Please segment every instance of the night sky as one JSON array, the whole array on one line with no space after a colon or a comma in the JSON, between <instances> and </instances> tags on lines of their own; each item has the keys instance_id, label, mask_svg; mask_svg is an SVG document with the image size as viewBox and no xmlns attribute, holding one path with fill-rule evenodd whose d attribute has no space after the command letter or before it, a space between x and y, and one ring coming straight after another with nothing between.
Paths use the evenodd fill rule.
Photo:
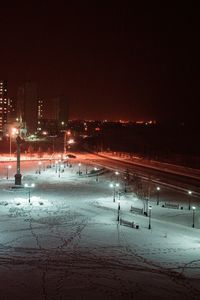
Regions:
<instances>
[{"instance_id":1,"label":"night sky","mask_svg":"<svg viewBox=\"0 0 200 300\"><path fill-rule=\"evenodd\" d=\"M198 116L197 106L200 94L198 85L199 77L199 36L198 11L197 7L179 6L160 7L151 5L140 7L133 6L132 1L106 1L104 5L102 1L35 1L28 3L17 1L17 4L1 4L0 23L1 42L0 47L1 62L0 66L0 78L9 80L9 96L15 96L18 84L26 80L32 80L38 83L40 97L47 98L60 94L64 94L68 96L70 104L70 118L105 119L124 119L128 120L153 119L164 121L169 120L188 121L195 120Z\"/></svg>"}]
</instances>

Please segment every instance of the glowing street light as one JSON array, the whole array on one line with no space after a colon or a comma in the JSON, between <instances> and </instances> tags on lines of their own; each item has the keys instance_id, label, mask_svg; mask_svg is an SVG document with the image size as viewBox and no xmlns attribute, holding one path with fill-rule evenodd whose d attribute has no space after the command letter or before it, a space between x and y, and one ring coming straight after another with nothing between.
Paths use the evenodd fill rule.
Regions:
<instances>
[{"instance_id":1,"label":"glowing street light","mask_svg":"<svg viewBox=\"0 0 200 300\"><path fill-rule=\"evenodd\" d=\"M30 205L30 195L31 191L30 193L32 187L33 189L35 186L35 184L33 183L29 185L26 183L25 183L24 187L27 188L28 188L29 192L29 199L28 200Z\"/></svg>"},{"instance_id":2,"label":"glowing street light","mask_svg":"<svg viewBox=\"0 0 200 300\"><path fill-rule=\"evenodd\" d=\"M160 193L160 189L159 185L156 189L157 191L157 205L159 205L159 199Z\"/></svg>"},{"instance_id":3,"label":"glowing street light","mask_svg":"<svg viewBox=\"0 0 200 300\"><path fill-rule=\"evenodd\" d=\"M13 166L9 165L7 167L7 174L6 178L8 179L9 177L9 169L13 168L11 167Z\"/></svg>"},{"instance_id":4,"label":"glowing street light","mask_svg":"<svg viewBox=\"0 0 200 300\"><path fill-rule=\"evenodd\" d=\"M196 207L193 206L192 208L193 212L193 222L192 226L194 229L195 217L195 211Z\"/></svg>"},{"instance_id":5,"label":"glowing street light","mask_svg":"<svg viewBox=\"0 0 200 300\"><path fill-rule=\"evenodd\" d=\"M190 211L191 207L191 199L192 191L188 191L189 199L189 204L188 208Z\"/></svg>"},{"instance_id":6,"label":"glowing street light","mask_svg":"<svg viewBox=\"0 0 200 300\"><path fill-rule=\"evenodd\" d=\"M117 181L118 183L119 179L118 177L120 173L117 171L115 171L115 175L117 176Z\"/></svg>"},{"instance_id":7,"label":"glowing street light","mask_svg":"<svg viewBox=\"0 0 200 300\"><path fill-rule=\"evenodd\" d=\"M66 156L66 161L68 167L69 164L69 158L70 157Z\"/></svg>"},{"instance_id":8,"label":"glowing street light","mask_svg":"<svg viewBox=\"0 0 200 300\"><path fill-rule=\"evenodd\" d=\"M99 182L99 176L97 172L96 175L96 182ZM98 171L98 168L95 167L94 170L97 171Z\"/></svg>"},{"instance_id":9,"label":"glowing street light","mask_svg":"<svg viewBox=\"0 0 200 300\"><path fill-rule=\"evenodd\" d=\"M72 131L68 130L64 132L64 149L63 150L65 155L67 146L67 141L69 138L71 134L71 132ZM73 144L74 140L73 142L70 144Z\"/></svg>"},{"instance_id":10,"label":"glowing street light","mask_svg":"<svg viewBox=\"0 0 200 300\"><path fill-rule=\"evenodd\" d=\"M149 206L149 227L147 228L151 229L151 214L152 206Z\"/></svg>"},{"instance_id":11,"label":"glowing street light","mask_svg":"<svg viewBox=\"0 0 200 300\"><path fill-rule=\"evenodd\" d=\"M75 143L74 139L69 139L68 142L68 144L74 144Z\"/></svg>"},{"instance_id":12,"label":"glowing street light","mask_svg":"<svg viewBox=\"0 0 200 300\"><path fill-rule=\"evenodd\" d=\"M119 183L113 183L115 184L111 183L110 186L112 189L113 187L113 202L115 202L116 192L116 188L120 187L119 186Z\"/></svg>"}]
</instances>

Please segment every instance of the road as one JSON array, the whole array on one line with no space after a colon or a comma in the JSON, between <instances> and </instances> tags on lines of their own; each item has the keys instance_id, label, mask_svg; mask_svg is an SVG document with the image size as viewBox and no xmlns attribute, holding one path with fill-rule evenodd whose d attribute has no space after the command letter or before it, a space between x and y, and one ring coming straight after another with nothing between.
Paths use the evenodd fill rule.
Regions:
<instances>
[{"instance_id":1,"label":"road","mask_svg":"<svg viewBox=\"0 0 200 300\"><path fill-rule=\"evenodd\" d=\"M151 179L153 182L161 184L180 191L187 192L191 190L194 196L200 196L200 181L196 175L194 177L192 173L180 173L177 166L178 172L175 171L176 166L173 166L172 170L168 167L167 169L163 168L162 169L155 168L150 165L138 165L138 163L117 159L115 159L95 154L83 154L82 157L84 159L90 160L92 163L101 166L106 167L113 170L117 170L120 172L124 172L128 169L130 174L132 175L136 174L147 180Z\"/></svg>"}]
</instances>

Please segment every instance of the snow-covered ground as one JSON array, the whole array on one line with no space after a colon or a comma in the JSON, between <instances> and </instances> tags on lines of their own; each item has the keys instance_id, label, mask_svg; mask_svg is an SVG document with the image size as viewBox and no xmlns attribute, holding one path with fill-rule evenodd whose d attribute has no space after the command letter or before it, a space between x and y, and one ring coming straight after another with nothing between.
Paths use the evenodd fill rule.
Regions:
<instances>
[{"instance_id":1,"label":"snow-covered ground","mask_svg":"<svg viewBox=\"0 0 200 300\"><path fill-rule=\"evenodd\" d=\"M46 168L49 161L43 163L41 167L41 174L36 173L39 169L38 162L22 162L23 183L35 183L35 187L30 189L30 204L29 202L29 188L13 189L14 184L15 162L11 163L12 167L9 171L7 180L7 163L0 163L0 299L46 299L177 299L200 299L200 228L198 199L192 199L191 206L196 205L195 218L195 228L192 228L193 218L193 211L188 209L188 197L169 190L162 189L159 205L156 205L156 195L152 197L149 203L152 207L151 218L130 212L131 205L143 209L143 204L131 191L129 186L129 193L123 193L123 182L120 188L120 217L127 221L133 221L139 225L139 229L121 225L117 222L118 212L118 195L113 203L113 191L109 185L114 179L113 173L107 173L99 176L97 181L97 176L88 177L77 174L79 168L77 159L72 162L72 169L66 166L63 172L59 172L58 167ZM163 208L162 204L172 200L183 206L183 210ZM95 167L87 162L87 172ZM85 173L86 168L82 160L81 171ZM151 229L147 228L151 220Z\"/></svg>"}]
</instances>

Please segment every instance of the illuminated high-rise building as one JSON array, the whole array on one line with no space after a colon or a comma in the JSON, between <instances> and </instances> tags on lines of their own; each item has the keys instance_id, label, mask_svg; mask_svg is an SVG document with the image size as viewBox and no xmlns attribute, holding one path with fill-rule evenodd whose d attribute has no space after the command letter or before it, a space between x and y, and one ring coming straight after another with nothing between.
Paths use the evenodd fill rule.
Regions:
<instances>
[{"instance_id":1,"label":"illuminated high-rise building","mask_svg":"<svg viewBox=\"0 0 200 300\"><path fill-rule=\"evenodd\" d=\"M38 121L42 119L43 117L43 100L42 99L38 99L38 104L37 102L38 107L37 105L38 109Z\"/></svg>"},{"instance_id":2,"label":"illuminated high-rise building","mask_svg":"<svg viewBox=\"0 0 200 300\"><path fill-rule=\"evenodd\" d=\"M8 112L8 104L7 87L7 82L4 80L0 80L0 134L2 134L3 130L5 124L7 124Z\"/></svg>"}]
</instances>

